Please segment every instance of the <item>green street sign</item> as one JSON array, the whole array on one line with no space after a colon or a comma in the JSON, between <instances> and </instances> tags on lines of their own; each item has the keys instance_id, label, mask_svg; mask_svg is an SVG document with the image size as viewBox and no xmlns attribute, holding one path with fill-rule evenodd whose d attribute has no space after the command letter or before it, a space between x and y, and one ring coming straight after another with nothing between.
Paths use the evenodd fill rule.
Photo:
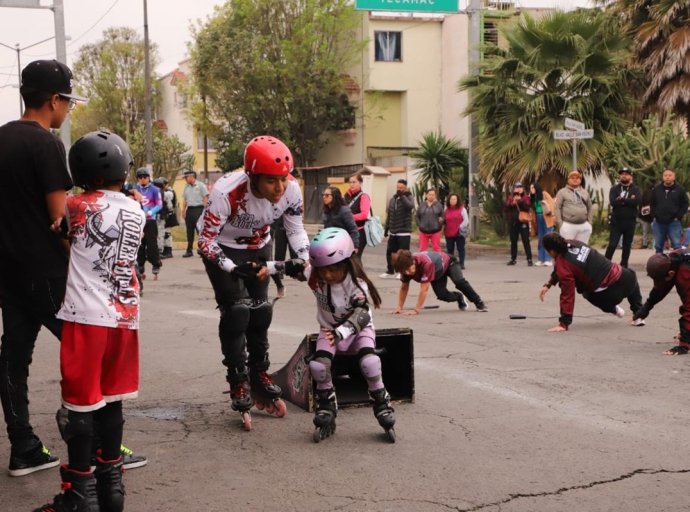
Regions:
<instances>
[{"instance_id":1,"label":"green street sign","mask_svg":"<svg viewBox=\"0 0 690 512\"><path fill-rule=\"evenodd\" d=\"M355 9L362 10L377 10L401 12L401 11L410 12L458 13L458 0L355 0Z\"/></svg>"}]
</instances>

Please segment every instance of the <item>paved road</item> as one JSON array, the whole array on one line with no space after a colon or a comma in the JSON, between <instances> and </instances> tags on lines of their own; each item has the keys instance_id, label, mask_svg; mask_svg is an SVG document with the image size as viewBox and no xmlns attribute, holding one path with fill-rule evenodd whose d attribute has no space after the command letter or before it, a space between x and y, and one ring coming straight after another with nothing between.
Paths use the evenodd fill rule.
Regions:
<instances>
[{"instance_id":1,"label":"paved road","mask_svg":"<svg viewBox=\"0 0 690 512\"><path fill-rule=\"evenodd\" d=\"M655 309L647 327L635 328L578 300L574 325L569 333L547 334L557 317L557 289L552 289L543 305L536 296L549 271L523 264L506 268L504 255L486 255L468 260L466 275L490 307L490 313L461 312L448 303L414 318L387 315L397 296L397 282L375 278L386 306L375 318L377 327L410 327L414 330L416 401L396 406L398 443L388 444L368 407L342 409L336 436L316 445L311 440L311 415L291 405L284 420L254 413L254 432L241 431L238 415L229 409L217 336L217 316L207 280L199 258L182 259L178 250L173 260L166 260L159 282L147 282L142 319L141 398L126 405L126 443L149 455L149 466L126 473L127 511L143 511L429 511L683 511L688 509L690 399L687 394L690 357L662 357L677 329L678 297L674 294ZM66 453L52 420L59 401L58 343L46 333L40 334L31 375L31 405L39 435L65 459ZM313 298L303 283L288 282L288 297L278 302L271 332L273 369L283 366L305 334L316 330ZM0 474L1 511L23 511L42 504L58 490L58 471L50 470L16 480ZM366 267L373 277L383 271L383 247L365 253ZM633 251L633 267L640 271L650 251ZM0 461L9 460L8 442L0 440ZM509 313L526 313L527 320L508 320ZM651 288L648 278L642 278L643 295Z\"/></svg>"}]
</instances>

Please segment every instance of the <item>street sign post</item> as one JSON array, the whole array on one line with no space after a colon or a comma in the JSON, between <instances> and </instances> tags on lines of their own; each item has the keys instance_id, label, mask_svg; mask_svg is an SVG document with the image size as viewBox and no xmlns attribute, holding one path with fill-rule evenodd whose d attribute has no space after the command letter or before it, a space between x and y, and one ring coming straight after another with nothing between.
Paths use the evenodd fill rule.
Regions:
<instances>
[{"instance_id":1,"label":"street sign post","mask_svg":"<svg viewBox=\"0 0 690 512\"><path fill-rule=\"evenodd\" d=\"M355 0L355 9L372 11L376 10L383 11L408 12L448 13L457 13L459 10L459 4L458 0Z\"/></svg>"},{"instance_id":2,"label":"street sign post","mask_svg":"<svg viewBox=\"0 0 690 512\"><path fill-rule=\"evenodd\" d=\"M555 140L572 140L573 154L573 170L577 170L577 141L581 139L590 139L594 137L594 129L586 129L584 123L569 118L565 118L565 127L571 129L563 130L554 130L553 135Z\"/></svg>"}]
</instances>

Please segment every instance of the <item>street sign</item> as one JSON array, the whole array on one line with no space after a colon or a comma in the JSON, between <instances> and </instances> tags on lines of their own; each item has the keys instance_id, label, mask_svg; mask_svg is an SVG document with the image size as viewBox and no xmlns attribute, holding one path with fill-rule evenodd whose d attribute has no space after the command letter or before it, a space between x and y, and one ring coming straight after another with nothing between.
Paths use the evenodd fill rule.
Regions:
<instances>
[{"instance_id":1,"label":"street sign","mask_svg":"<svg viewBox=\"0 0 690 512\"><path fill-rule=\"evenodd\" d=\"M585 124L579 121L569 118L566 117L564 121L564 125L566 129L575 130L585 130Z\"/></svg>"},{"instance_id":2,"label":"street sign","mask_svg":"<svg viewBox=\"0 0 690 512\"><path fill-rule=\"evenodd\" d=\"M553 130L554 139L559 140L584 139L590 139L594 137L594 129L585 129L581 130Z\"/></svg>"},{"instance_id":3,"label":"street sign","mask_svg":"<svg viewBox=\"0 0 690 512\"><path fill-rule=\"evenodd\" d=\"M372 11L376 10L383 11L409 12L446 13L455 13L459 12L459 0L355 0L355 9Z\"/></svg>"}]
</instances>

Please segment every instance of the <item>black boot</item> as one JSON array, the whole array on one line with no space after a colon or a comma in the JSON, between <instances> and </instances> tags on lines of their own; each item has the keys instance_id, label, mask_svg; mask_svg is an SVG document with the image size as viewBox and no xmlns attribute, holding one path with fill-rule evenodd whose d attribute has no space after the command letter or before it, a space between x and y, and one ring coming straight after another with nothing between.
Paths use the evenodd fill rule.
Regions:
<instances>
[{"instance_id":1,"label":"black boot","mask_svg":"<svg viewBox=\"0 0 690 512\"><path fill-rule=\"evenodd\" d=\"M34 512L98 512L106 509L99 509L96 487L96 481L92 472L81 472L70 469L66 466L62 466L60 470L62 482L63 492L55 496L53 503L34 510Z\"/></svg>"},{"instance_id":2,"label":"black boot","mask_svg":"<svg viewBox=\"0 0 690 512\"><path fill-rule=\"evenodd\" d=\"M124 510L124 499L125 491L122 479L122 472L123 458L121 455L118 459L111 461L105 461L97 456L96 461L95 477L97 482L97 493L99 506L101 512L120 512Z\"/></svg>"}]
</instances>

